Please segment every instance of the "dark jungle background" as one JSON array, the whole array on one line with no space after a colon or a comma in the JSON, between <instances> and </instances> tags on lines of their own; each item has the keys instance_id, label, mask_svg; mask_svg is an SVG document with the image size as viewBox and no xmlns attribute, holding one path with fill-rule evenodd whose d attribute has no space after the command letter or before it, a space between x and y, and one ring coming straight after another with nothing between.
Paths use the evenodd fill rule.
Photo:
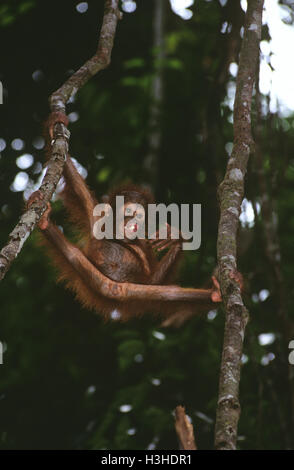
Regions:
<instances>
[{"instance_id":1,"label":"dark jungle background","mask_svg":"<svg viewBox=\"0 0 294 470\"><path fill-rule=\"evenodd\" d=\"M222 307L203 318L193 318L178 328L162 328L160 319L149 316L123 324L114 321L105 324L98 315L83 309L63 287L56 284L54 271L38 243L36 231L27 242L0 287L0 340L6 347L0 369L0 449L178 449L172 413L177 404L184 404L193 424L199 449L212 448L224 323ZM197 0L189 7L194 16L185 20L173 11L168 0L124 1L125 14L119 24L110 67L91 80L68 106L71 122L71 153L81 164L90 186L101 196L114 184L130 179L137 183L149 183L155 191L159 202L202 203L202 245L197 252L185 252L179 280L183 286L202 286L208 280L216 264L216 244L218 217L217 188L223 177L233 139L231 98L236 76L232 63L238 63L244 17L239 1ZM241 414L238 445L239 449L278 449L293 448L294 431L293 366L288 366L289 340L293 339L294 275L293 213L294 199L294 116L269 111L267 95L261 97L262 111L259 115L255 93L253 107L253 118L259 158L252 154L246 180L246 198L239 238L239 269L246 278L245 300L252 317L246 330L240 392ZM95 51L103 13L103 0L78 1L2 0L0 6L0 77L4 90L4 104L0 106L0 243L4 245L24 206L24 199L39 181L43 162L42 124L48 114L47 97ZM62 206L58 198L54 204L54 217L68 232ZM284 1L291 16L294 2ZM271 39L265 24L262 40Z\"/></svg>"}]
</instances>

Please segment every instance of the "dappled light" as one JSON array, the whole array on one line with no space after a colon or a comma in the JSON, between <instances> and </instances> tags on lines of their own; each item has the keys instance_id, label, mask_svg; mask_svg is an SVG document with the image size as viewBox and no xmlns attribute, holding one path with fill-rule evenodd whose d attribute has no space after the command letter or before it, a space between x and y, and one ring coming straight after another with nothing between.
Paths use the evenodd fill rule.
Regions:
<instances>
[{"instance_id":1,"label":"dappled light","mask_svg":"<svg viewBox=\"0 0 294 470\"><path fill-rule=\"evenodd\" d=\"M76 9L80 14L85 13L88 9L88 2L81 2L76 5Z\"/></svg>"},{"instance_id":2,"label":"dappled light","mask_svg":"<svg viewBox=\"0 0 294 470\"><path fill-rule=\"evenodd\" d=\"M5 151L6 145L6 141L2 138L0 138L0 151L1 153L4 149Z\"/></svg>"},{"instance_id":3,"label":"dappled light","mask_svg":"<svg viewBox=\"0 0 294 470\"><path fill-rule=\"evenodd\" d=\"M22 139L18 138L16 138L12 140L11 145L12 149L18 151L22 150L24 148L25 144L25 143Z\"/></svg>"},{"instance_id":4,"label":"dappled light","mask_svg":"<svg viewBox=\"0 0 294 470\"><path fill-rule=\"evenodd\" d=\"M274 360L275 358L275 354L270 352L270 353L267 354L262 356L261 360L260 362L262 366L268 366L270 362Z\"/></svg>"},{"instance_id":5,"label":"dappled light","mask_svg":"<svg viewBox=\"0 0 294 470\"><path fill-rule=\"evenodd\" d=\"M45 145L45 141L43 137L39 136L38 136L33 139L32 143L35 149L39 150L43 149Z\"/></svg>"},{"instance_id":6,"label":"dappled light","mask_svg":"<svg viewBox=\"0 0 294 470\"><path fill-rule=\"evenodd\" d=\"M241 213L239 219L241 223L242 227L243 226L253 227L255 218L253 207L251 201L249 201L245 198L242 203L241 209Z\"/></svg>"},{"instance_id":7,"label":"dappled light","mask_svg":"<svg viewBox=\"0 0 294 470\"><path fill-rule=\"evenodd\" d=\"M25 172L19 172L15 177L13 182L10 188L12 190L10 191L17 192L23 191L26 189L29 179L29 175Z\"/></svg>"},{"instance_id":8,"label":"dappled light","mask_svg":"<svg viewBox=\"0 0 294 470\"><path fill-rule=\"evenodd\" d=\"M276 337L276 335L272 333L263 333L258 336L258 338L259 344L263 346L271 344L275 341Z\"/></svg>"},{"instance_id":9,"label":"dappled light","mask_svg":"<svg viewBox=\"0 0 294 470\"><path fill-rule=\"evenodd\" d=\"M188 8L194 4L194 0L170 0L171 6L174 12L179 15L179 16L185 20L189 20L193 16L193 12Z\"/></svg>"},{"instance_id":10,"label":"dappled light","mask_svg":"<svg viewBox=\"0 0 294 470\"><path fill-rule=\"evenodd\" d=\"M30 154L23 154L16 159L16 165L21 169L26 169L30 167L33 163L34 161L34 157Z\"/></svg>"},{"instance_id":11,"label":"dappled light","mask_svg":"<svg viewBox=\"0 0 294 470\"><path fill-rule=\"evenodd\" d=\"M124 404L119 407L119 411L122 413L128 413L132 410L132 406L129 404Z\"/></svg>"},{"instance_id":12,"label":"dappled light","mask_svg":"<svg viewBox=\"0 0 294 470\"><path fill-rule=\"evenodd\" d=\"M127 13L131 13L135 11L137 7L136 2L133 0L123 0L122 3L122 9Z\"/></svg>"},{"instance_id":13,"label":"dappled light","mask_svg":"<svg viewBox=\"0 0 294 470\"><path fill-rule=\"evenodd\" d=\"M165 340L166 337L164 333L163 335L163 333L158 331L154 331L153 334L153 335L156 339L161 340L159 341Z\"/></svg>"}]
</instances>

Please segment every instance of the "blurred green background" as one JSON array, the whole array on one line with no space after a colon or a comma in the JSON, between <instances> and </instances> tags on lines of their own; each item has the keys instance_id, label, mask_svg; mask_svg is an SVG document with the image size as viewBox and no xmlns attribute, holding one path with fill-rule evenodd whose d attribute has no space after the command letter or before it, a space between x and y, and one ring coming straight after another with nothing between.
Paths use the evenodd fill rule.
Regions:
<instances>
[{"instance_id":1,"label":"blurred green background","mask_svg":"<svg viewBox=\"0 0 294 470\"><path fill-rule=\"evenodd\" d=\"M34 232L0 286L0 340L6 347L0 371L0 449L178 449L172 413L177 404L184 404L194 426L198 448L212 449L224 320L222 308L204 317L192 319L179 328L161 328L159 320L149 317L123 324L112 322L105 324L99 316L84 310L62 286L56 284L54 271L38 243ZM82 166L89 185L101 197L112 185L129 179L152 186L159 202L202 203L202 245L197 252L185 252L179 282L184 286L202 286L208 280L216 264L216 244L218 215L217 186L222 180L233 140L232 101L236 73L230 64L238 62L244 13L238 0L198 0L190 6L191 19L184 19L173 11L168 0L123 1L124 19L119 23L110 67L91 80L68 107L71 123L70 152ZM238 447L242 449L283 449L293 446L293 367L288 366L288 341L293 331L294 219L294 162L292 150L294 139L294 116L269 111L269 97L262 96L263 114L259 140L262 151L262 171L266 184L266 191L260 187L254 156L250 160L246 183L246 198L239 237L239 269L246 278L245 300L250 312L251 320L246 330L240 392L242 412L239 427ZM1 79L4 89L4 104L0 106L0 243L4 245L24 206L24 198L40 179L43 161L42 124L48 114L47 97L95 51L103 13L103 1L11 0L0 4ZM282 280L277 282L276 268L267 255L263 215L259 208L266 193L274 208L274 225L280 246ZM64 223L64 212L60 201L54 202L54 216L60 225ZM263 41L270 40L268 29L263 27ZM253 101L253 122L256 118L256 105Z\"/></svg>"}]
</instances>

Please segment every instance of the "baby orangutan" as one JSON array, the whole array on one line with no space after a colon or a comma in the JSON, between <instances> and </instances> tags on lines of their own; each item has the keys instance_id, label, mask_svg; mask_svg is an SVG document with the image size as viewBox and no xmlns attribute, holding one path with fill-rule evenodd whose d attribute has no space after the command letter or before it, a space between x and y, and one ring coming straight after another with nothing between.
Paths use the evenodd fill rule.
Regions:
<instances>
[{"instance_id":1,"label":"baby orangutan","mask_svg":"<svg viewBox=\"0 0 294 470\"><path fill-rule=\"evenodd\" d=\"M136 238L132 240L125 236L121 239L97 239L94 235L93 228L99 217L94 215L94 208L98 204L68 155L64 168L65 187L61 196L71 222L78 227L83 243L81 248L68 241L62 232L50 219L50 203L39 223L40 228L53 260L60 273L59 279L65 281L67 286L74 292L77 298L84 306L101 314L107 319L114 315L124 320L149 312L162 314L165 318L176 313L190 316L194 314L206 312L221 301L220 287L216 277L212 276L212 288L205 289L184 288L171 284L171 278L182 250L182 239L172 239L170 226L168 226L168 239L161 240L157 231L156 238L152 240ZM153 202L153 197L149 192L135 185L127 185L119 188L110 195L109 203L116 214L116 196L124 196L124 210L131 204L142 205L147 214L147 205ZM67 126L67 118L61 113L52 113L49 125L49 135L52 139L52 130L55 122L62 122ZM28 205L42 194L37 191L29 198ZM165 254L159 261L155 251L160 252L167 249ZM124 217L124 230L130 217ZM132 217L137 216L134 210Z\"/></svg>"}]
</instances>

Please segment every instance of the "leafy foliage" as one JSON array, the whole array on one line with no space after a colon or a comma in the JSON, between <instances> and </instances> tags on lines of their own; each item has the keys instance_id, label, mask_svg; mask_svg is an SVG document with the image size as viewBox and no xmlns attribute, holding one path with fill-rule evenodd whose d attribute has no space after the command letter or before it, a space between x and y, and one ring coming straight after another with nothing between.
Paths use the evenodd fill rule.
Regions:
<instances>
[{"instance_id":1,"label":"leafy foliage","mask_svg":"<svg viewBox=\"0 0 294 470\"><path fill-rule=\"evenodd\" d=\"M8 346L0 370L0 449L36 449L107 448L112 449L177 448L172 412L177 404L184 404L193 421L198 448L212 448L215 412L224 321L222 309L208 318L194 318L179 329L162 329L159 320L150 317L124 324L114 322L106 324L96 315L81 308L63 287L55 284L55 275L33 234L1 285L0 340ZM207 281L216 263L215 247L218 217L217 186L222 178L228 156L226 150L233 137L232 114L227 98L227 83L235 81L227 72L233 40L238 54L243 13L238 1L229 0L223 8L219 2L196 1L191 20L185 21L166 8L166 57L160 65L156 59L152 36L153 9L150 1L138 0L136 12L127 14L119 25L111 66L85 86L67 111L79 115L71 125L71 153L88 172L87 181L100 197L113 185L129 178L140 184L146 180L143 163L148 151L150 128L151 86L159 66L163 67L164 98L160 112L159 186L155 189L161 202L202 203L202 244L199 252L186 252L180 276L181 285L201 286ZM22 193L11 189L16 174L25 171L31 185L39 178L44 155L35 140L41 135L41 126L48 112L46 97L94 52L97 40L97 23L102 16L103 2L89 0L87 13L79 14L73 1L30 2L17 0L1 5L0 42L6 45L6 53L1 60L1 78L6 93L0 110L2 121L0 138L7 142L0 159L0 242L4 244L23 207ZM251 316L246 339L241 384L240 448L284 448L289 445L290 405L285 357L288 353L277 314L278 294L266 256L261 215L257 213L254 225L240 227L240 269L247 279L246 300ZM279 230L289 318L293 320L294 299L292 286L294 253L293 239L294 162L291 156L294 137L294 116L284 117L266 112L263 125L263 156L269 195L274 199L279 220ZM247 200L258 202L260 195L254 164L250 164L246 189ZM21 170L15 165L16 158L23 153L33 154L34 162L28 169ZM258 335L271 332L276 336L273 344L259 345ZM24 148L18 152L10 144L16 137L23 140ZM63 212L56 202L55 211L58 223L64 224ZM263 289L271 294L263 302L258 295ZM224 22L232 25L231 31L221 32ZM264 365L269 352L276 357Z\"/></svg>"}]
</instances>

